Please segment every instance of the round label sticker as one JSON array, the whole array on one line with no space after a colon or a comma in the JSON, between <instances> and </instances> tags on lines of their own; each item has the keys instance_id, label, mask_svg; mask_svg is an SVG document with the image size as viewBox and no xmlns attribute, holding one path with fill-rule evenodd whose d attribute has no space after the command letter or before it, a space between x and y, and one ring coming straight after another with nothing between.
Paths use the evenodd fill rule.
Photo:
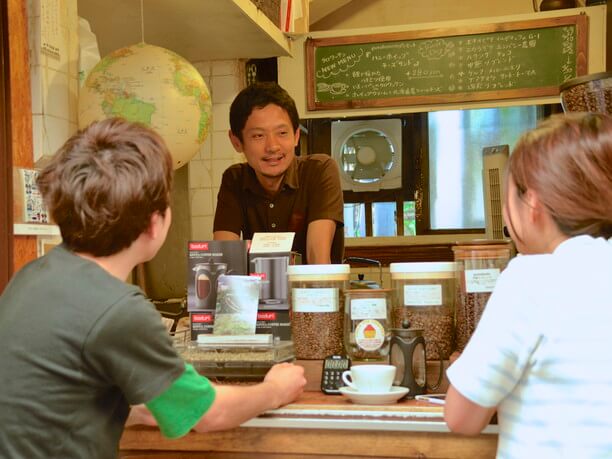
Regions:
<instances>
[{"instance_id":1,"label":"round label sticker","mask_svg":"<svg viewBox=\"0 0 612 459\"><path fill-rule=\"evenodd\" d=\"M385 331L383 325L377 320L367 319L362 321L357 325L354 333L356 342L359 347L360 348L366 351L375 351L383 346L385 338Z\"/></svg>"}]
</instances>

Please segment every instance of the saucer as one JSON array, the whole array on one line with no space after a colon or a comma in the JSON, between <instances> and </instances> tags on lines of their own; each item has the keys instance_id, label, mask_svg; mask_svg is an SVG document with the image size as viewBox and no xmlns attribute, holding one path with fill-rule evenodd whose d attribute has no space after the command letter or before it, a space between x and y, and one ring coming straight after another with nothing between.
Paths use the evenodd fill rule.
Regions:
<instances>
[{"instance_id":1,"label":"saucer","mask_svg":"<svg viewBox=\"0 0 612 459\"><path fill-rule=\"evenodd\" d=\"M350 399L354 404L373 405L383 405L395 403L409 392L409 389L401 386L393 386L388 392L378 393L368 393L360 392L350 387L347 386L339 388L340 393Z\"/></svg>"}]
</instances>

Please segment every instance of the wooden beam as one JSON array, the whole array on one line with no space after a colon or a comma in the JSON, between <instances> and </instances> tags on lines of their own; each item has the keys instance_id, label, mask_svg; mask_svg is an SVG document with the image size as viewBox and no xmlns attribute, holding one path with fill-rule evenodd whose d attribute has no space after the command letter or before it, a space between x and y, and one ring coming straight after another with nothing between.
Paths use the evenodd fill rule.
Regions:
<instances>
[{"instance_id":1,"label":"wooden beam","mask_svg":"<svg viewBox=\"0 0 612 459\"><path fill-rule=\"evenodd\" d=\"M8 30L8 10L6 2L1 2L0 7L0 294L9 281L13 265L13 245L11 228L13 223L12 202L12 167L11 144L10 113L11 111L10 100L9 57L8 50L9 35Z\"/></svg>"},{"instance_id":2,"label":"wooden beam","mask_svg":"<svg viewBox=\"0 0 612 459\"><path fill-rule=\"evenodd\" d=\"M12 162L14 167L33 168L33 138L29 57L27 2L23 0L8 0L8 17L10 74L11 134ZM35 236L13 236L13 273L37 256ZM9 202L12 212L12 196Z\"/></svg>"}]
</instances>

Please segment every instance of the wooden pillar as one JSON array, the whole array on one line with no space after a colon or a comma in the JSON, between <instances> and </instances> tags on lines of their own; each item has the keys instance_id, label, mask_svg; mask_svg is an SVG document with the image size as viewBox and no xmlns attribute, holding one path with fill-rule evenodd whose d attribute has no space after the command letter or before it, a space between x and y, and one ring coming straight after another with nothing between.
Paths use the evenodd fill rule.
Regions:
<instances>
[{"instance_id":1,"label":"wooden pillar","mask_svg":"<svg viewBox=\"0 0 612 459\"><path fill-rule=\"evenodd\" d=\"M13 216L11 203L12 189L12 168L10 124L10 99L8 41L8 9L5 2L0 2L0 9L0 294L8 282L13 268L13 250L12 229Z\"/></svg>"},{"instance_id":2,"label":"wooden pillar","mask_svg":"<svg viewBox=\"0 0 612 459\"><path fill-rule=\"evenodd\" d=\"M12 156L12 163L13 167L33 168L33 139L29 55L28 30L27 0L7 0L8 10L9 52L10 98L11 114L10 125ZM13 236L13 272L15 272L28 262L36 258L37 254L35 236ZM12 210L12 197L9 204Z\"/></svg>"}]
</instances>

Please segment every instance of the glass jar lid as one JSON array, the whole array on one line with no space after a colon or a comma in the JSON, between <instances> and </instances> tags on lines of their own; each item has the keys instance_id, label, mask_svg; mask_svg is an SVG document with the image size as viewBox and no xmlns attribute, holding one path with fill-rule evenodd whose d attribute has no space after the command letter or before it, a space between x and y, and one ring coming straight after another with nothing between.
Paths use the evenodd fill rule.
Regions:
<instances>
[{"instance_id":1,"label":"glass jar lid","mask_svg":"<svg viewBox=\"0 0 612 459\"><path fill-rule=\"evenodd\" d=\"M599 81L603 81L608 79L612 80L612 72L599 72L574 78L566 81L561 84L559 88L560 92L565 91L575 86L590 82Z\"/></svg>"},{"instance_id":2,"label":"glass jar lid","mask_svg":"<svg viewBox=\"0 0 612 459\"><path fill-rule=\"evenodd\" d=\"M289 276L294 275L301 275L324 276L330 274L350 274L350 265L346 264L314 264L310 265L289 265L287 269L287 273Z\"/></svg>"}]
</instances>

